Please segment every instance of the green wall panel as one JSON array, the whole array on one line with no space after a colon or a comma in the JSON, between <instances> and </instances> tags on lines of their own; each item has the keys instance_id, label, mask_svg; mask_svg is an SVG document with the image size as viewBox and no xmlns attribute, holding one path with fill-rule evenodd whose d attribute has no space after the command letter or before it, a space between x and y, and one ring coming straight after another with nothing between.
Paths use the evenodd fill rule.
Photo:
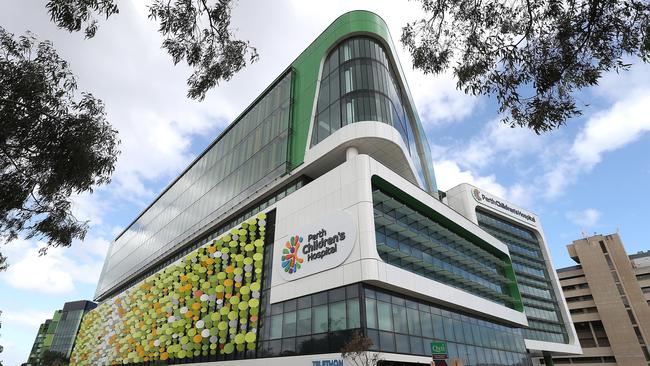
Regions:
<instances>
[{"instance_id":1,"label":"green wall panel","mask_svg":"<svg viewBox=\"0 0 650 366\"><path fill-rule=\"evenodd\" d=\"M178 262L169 266L115 297L104 302L84 316L71 359L70 365L99 365L126 364L160 360L185 359L194 357L220 354L224 355L255 349L259 313L266 215L262 213L242 223L236 228L189 254Z\"/></svg>"}]
</instances>

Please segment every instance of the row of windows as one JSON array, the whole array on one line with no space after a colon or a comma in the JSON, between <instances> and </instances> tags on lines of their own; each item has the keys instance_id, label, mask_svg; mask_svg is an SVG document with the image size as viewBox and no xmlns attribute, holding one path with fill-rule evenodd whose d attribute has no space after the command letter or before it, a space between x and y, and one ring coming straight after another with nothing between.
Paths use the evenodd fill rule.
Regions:
<instances>
[{"instance_id":1,"label":"row of windows","mask_svg":"<svg viewBox=\"0 0 650 366\"><path fill-rule=\"evenodd\" d=\"M258 355L262 357L283 356L334 352L338 353L355 330L362 330L372 341L372 350L426 356L430 356L430 343L435 340L447 341L449 357L463 359L465 365L529 365L521 330L512 328L441 308L437 306L365 285L357 284L309 295L266 306L261 325Z\"/></svg>"},{"instance_id":2,"label":"row of windows","mask_svg":"<svg viewBox=\"0 0 650 366\"><path fill-rule=\"evenodd\" d=\"M548 290L544 290L534 287L530 286L520 283L518 286L521 293L533 296L550 300L554 299L553 298L550 291Z\"/></svg>"},{"instance_id":3,"label":"row of windows","mask_svg":"<svg viewBox=\"0 0 650 366\"><path fill-rule=\"evenodd\" d=\"M536 236L532 232L495 217L478 210L476 211L477 217L481 225L490 226L505 233L511 234L515 240L521 242L522 240L533 248L533 249L538 248L538 241Z\"/></svg>"},{"instance_id":4,"label":"row of windows","mask_svg":"<svg viewBox=\"0 0 650 366\"><path fill-rule=\"evenodd\" d=\"M399 132L416 167L416 171L422 182L434 184L434 177L423 164L430 164L430 160L426 138L417 123L412 123L411 118L405 107L405 96L396 78L396 74L383 46L376 40L366 37L353 37L342 42L329 54L324 62L319 89L316 113L312 130L312 147L340 128L350 123L366 121L377 121L391 125ZM414 128L418 128L418 135L426 162L422 162L418 150Z\"/></svg>"},{"instance_id":5,"label":"row of windows","mask_svg":"<svg viewBox=\"0 0 650 366\"><path fill-rule=\"evenodd\" d=\"M562 286L562 290L565 291L563 292L576 290L583 289L588 289L589 287L588 283L581 283L579 284Z\"/></svg>"},{"instance_id":6,"label":"row of windows","mask_svg":"<svg viewBox=\"0 0 650 366\"><path fill-rule=\"evenodd\" d=\"M204 235L203 239L194 241L193 245L189 245L183 248L174 255L169 257L164 261L132 278L127 283L111 292L114 294L118 294L138 283L143 279L150 276L182 258L190 252L200 247L229 230L272 205L301 188L308 183L308 179L303 176L281 187L252 207L244 211L237 216L227 221L212 231ZM268 263L268 260L263 263Z\"/></svg>"},{"instance_id":7,"label":"row of windows","mask_svg":"<svg viewBox=\"0 0 650 366\"><path fill-rule=\"evenodd\" d=\"M593 300L593 296L591 295L582 295L584 296L567 297L566 299L567 303L583 301L588 301Z\"/></svg>"},{"instance_id":8,"label":"row of windows","mask_svg":"<svg viewBox=\"0 0 650 366\"><path fill-rule=\"evenodd\" d=\"M377 188L373 193L373 197L377 248L380 256L385 262L488 299L507 306L512 306L507 286L509 281L503 274L504 261L500 265L484 261L484 257L495 258L482 252L482 257L472 255L480 248L448 230L443 230L440 224L392 198ZM473 251L464 250L468 246L473 246ZM429 230L436 227L439 230ZM459 245L462 241L466 245Z\"/></svg>"},{"instance_id":9,"label":"row of windows","mask_svg":"<svg viewBox=\"0 0 650 366\"><path fill-rule=\"evenodd\" d=\"M261 337L269 340L331 332L343 330L360 328L360 317L358 285L347 286L303 297L298 299L294 299L272 305L270 313L266 312L263 322Z\"/></svg>"},{"instance_id":10,"label":"row of windows","mask_svg":"<svg viewBox=\"0 0 650 366\"><path fill-rule=\"evenodd\" d=\"M422 336L478 346L511 351L518 351L525 347L522 342L513 341L513 330L503 327L492 327L479 325L472 321L467 316L433 307L430 314L430 309L419 307L417 302L409 301L411 306L406 306L406 300L400 296L392 296L387 293L377 290L365 289L366 323L368 328L415 336Z\"/></svg>"},{"instance_id":11,"label":"row of windows","mask_svg":"<svg viewBox=\"0 0 650 366\"><path fill-rule=\"evenodd\" d=\"M373 341L373 350L430 356L430 345L432 341L447 341L449 357L462 359L464 365L478 365L482 364L499 365L528 365L523 338L519 329L510 328L445 309L397 294L374 288L366 287L364 291L367 334Z\"/></svg>"},{"instance_id":12,"label":"row of windows","mask_svg":"<svg viewBox=\"0 0 650 366\"><path fill-rule=\"evenodd\" d=\"M513 262L513 269L514 267L516 273L522 273L543 278L545 277L545 271L541 269L533 268L519 263Z\"/></svg>"},{"instance_id":13,"label":"row of windows","mask_svg":"<svg viewBox=\"0 0 650 366\"><path fill-rule=\"evenodd\" d=\"M522 298L524 305L532 306L535 307L543 309L550 310L556 309L556 306L552 303L548 301L532 298L524 295Z\"/></svg>"},{"instance_id":14,"label":"row of windows","mask_svg":"<svg viewBox=\"0 0 650 366\"><path fill-rule=\"evenodd\" d=\"M523 298L525 313L532 318L529 322L529 328L524 330L525 338L551 342L566 343L568 338L562 319L559 315L558 302L552 290L552 283L541 256L541 245L535 234L531 231L480 210L476 210L478 222L481 227L505 243L511 251L513 266L518 279L518 286Z\"/></svg>"},{"instance_id":15,"label":"row of windows","mask_svg":"<svg viewBox=\"0 0 650 366\"><path fill-rule=\"evenodd\" d=\"M112 245L98 288L99 295L135 272L142 262L151 262L172 250L195 230L222 215L252 195L264 185L286 173L287 163L288 130L290 119L291 73L287 73L255 105L233 124L205 154L199 159L132 224Z\"/></svg>"},{"instance_id":16,"label":"row of windows","mask_svg":"<svg viewBox=\"0 0 650 366\"><path fill-rule=\"evenodd\" d=\"M402 136L407 146L413 145L413 136L394 75L390 70L390 63L381 45L375 40L368 38L350 38L339 45L328 57L325 61L320 86L317 107L316 125L313 134L312 144L317 144L334 131L343 124L370 120L388 123L396 127ZM385 97L380 101L374 100L381 95ZM342 96L348 97L338 103ZM361 94L356 91L367 91ZM334 120L329 120L333 116Z\"/></svg>"},{"instance_id":17,"label":"row of windows","mask_svg":"<svg viewBox=\"0 0 650 366\"><path fill-rule=\"evenodd\" d=\"M526 304L525 312L528 317L532 317L549 321L560 322L559 316L555 310L548 310L537 308Z\"/></svg>"}]
</instances>

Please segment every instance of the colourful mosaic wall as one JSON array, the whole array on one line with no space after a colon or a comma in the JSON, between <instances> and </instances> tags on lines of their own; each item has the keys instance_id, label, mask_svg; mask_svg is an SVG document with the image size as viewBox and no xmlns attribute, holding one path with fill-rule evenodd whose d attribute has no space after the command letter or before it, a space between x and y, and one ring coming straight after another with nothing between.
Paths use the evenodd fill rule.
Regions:
<instances>
[{"instance_id":1,"label":"colourful mosaic wall","mask_svg":"<svg viewBox=\"0 0 650 366\"><path fill-rule=\"evenodd\" d=\"M126 364L159 360L185 359L195 357L221 354L228 355L234 352L255 349L259 311L266 215L260 213L212 242L192 252L179 262L173 264L99 306L85 315L76 342L71 358L70 365L101 365Z\"/></svg>"}]
</instances>

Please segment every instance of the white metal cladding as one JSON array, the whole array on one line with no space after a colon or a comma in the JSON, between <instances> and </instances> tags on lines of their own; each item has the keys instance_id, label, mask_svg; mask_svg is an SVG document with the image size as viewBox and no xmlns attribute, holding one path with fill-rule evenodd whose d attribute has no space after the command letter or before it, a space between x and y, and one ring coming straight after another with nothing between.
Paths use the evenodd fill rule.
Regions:
<instances>
[{"instance_id":1,"label":"white metal cladding","mask_svg":"<svg viewBox=\"0 0 650 366\"><path fill-rule=\"evenodd\" d=\"M333 211L342 210L348 212L357 227L358 237L354 248L348 258L339 266L292 281L283 280L281 259L277 254L273 259L271 304L305 295L358 282L366 282L446 306L481 315L510 325L527 325L525 314L483 298L391 265L381 260L377 251L374 223L371 177L377 175L398 187L419 201L427 205L502 252L508 254L508 248L466 219L419 188L367 155L357 156L322 175L298 191L277 203L276 229L274 245L284 245L296 228L325 217Z\"/></svg>"}]
</instances>

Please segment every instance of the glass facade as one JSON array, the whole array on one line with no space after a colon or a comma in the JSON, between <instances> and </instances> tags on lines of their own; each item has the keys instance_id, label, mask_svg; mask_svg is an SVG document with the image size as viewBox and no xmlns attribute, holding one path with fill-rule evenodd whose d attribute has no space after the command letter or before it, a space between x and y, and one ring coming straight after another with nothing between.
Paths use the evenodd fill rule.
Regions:
<instances>
[{"instance_id":1,"label":"glass facade","mask_svg":"<svg viewBox=\"0 0 650 366\"><path fill-rule=\"evenodd\" d=\"M383 122L395 127L400 134L422 181L427 182L419 153L413 126L409 112L405 107L404 96L398 83L389 58L384 48L377 40L367 37L354 37L341 42L328 56L324 61L317 105L316 117L312 132L312 147L346 124L364 121L374 121ZM416 128L418 137L423 144L423 150L429 147L422 132ZM429 178L433 183L433 175Z\"/></svg>"},{"instance_id":2,"label":"glass facade","mask_svg":"<svg viewBox=\"0 0 650 366\"><path fill-rule=\"evenodd\" d=\"M65 311L62 312L50 350L61 354L68 358L70 356L81 321L85 312L82 308L81 310Z\"/></svg>"},{"instance_id":3,"label":"glass facade","mask_svg":"<svg viewBox=\"0 0 650 366\"><path fill-rule=\"evenodd\" d=\"M174 182L159 197L153 204L112 243L98 286L96 295L99 299L106 292L138 272L145 269L142 264L154 262L174 251L200 229L226 213L269 183L286 173L288 166L288 139L290 123L291 89L292 73L287 73L235 122Z\"/></svg>"},{"instance_id":4,"label":"glass facade","mask_svg":"<svg viewBox=\"0 0 650 366\"><path fill-rule=\"evenodd\" d=\"M189 253L206 244L214 237L223 234L247 219L263 211L273 204L303 187L309 180L306 176L302 176L286 184L277 189L270 194L265 196L243 211L235 217L221 224L216 228L208 232L201 238L191 245L185 246L180 250L170 254L165 260L150 268L146 272L142 272L131 278L126 283L112 291L109 296L113 296L131 287L146 278L167 267L180 259Z\"/></svg>"},{"instance_id":5,"label":"glass facade","mask_svg":"<svg viewBox=\"0 0 650 366\"><path fill-rule=\"evenodd\" d=\"M368 337L373 340L373 350L427 356L431 355L430 343L434 341L446 341L450 359L460 358L465 366L486 365L502 365L519 366L530 365L530 360L527 355L521 329L508 327L450 310L425 302L398 294L366 286L364 290L365 316Z\"/></svg>"},{"instance_id":6,"label":"glass facade","mask_svg":"<svg viewBox=\"0 0 650 366\"><path fill-rule=\"evenodd\" d=\"M529 328L524 330L524 334L527 339L561 343L568 343L568 338L565 327L558 308L558 301L552 289L552 284L541 251L539 240L533 232L525 228L477 209L476 213L479 226L507 245L510 251L519 289L521 293L524 309L529 321Z\"/></svg>"},{"instance_id":7,"label":"glass facade","mask_svg":"<svg viewBox=\"0 0 650 366\"><path fill-rule=\"evenodd\" d=\"M326 353L337 353L356 330L361 329L373 342L372 350L385 352L431 357L430 343L434 341L446 341L450 359L457 358L462 359L464 365L501 365L518 366L531 365L527 356L521 329L508 327L450 310L419 300L366 285L354 284L266 306L260 334L259 357L268 357Z\"/></svg>"},{"instance_id":8,"label":"glass facade","mask_svg":"<svg viewBox=\"0 0 650 366\"><path fill-rule=\"evenodd\" d=\"M361 321L359 285L338 288L266 306L260 332L259 357L287 356L307 354L338 352L352 334L353 330L361 328Z\"/></svg>"},{"instance_id":9,"label":"glass facade","mask_svg":"<svg viewBox=\"0 0 650 366\"><path fill-rule=\"evenodd\" d=\"M514 300L510 292L513 281L506 277L505 270L509 265L505 255L501 258L478 245L466 239L443 224L409 206L385 191L373 187L373 200L377 248L380 256L385 262L434 280L449 285L509 307L516 308Z\"/></svg>"}]
</instances>

